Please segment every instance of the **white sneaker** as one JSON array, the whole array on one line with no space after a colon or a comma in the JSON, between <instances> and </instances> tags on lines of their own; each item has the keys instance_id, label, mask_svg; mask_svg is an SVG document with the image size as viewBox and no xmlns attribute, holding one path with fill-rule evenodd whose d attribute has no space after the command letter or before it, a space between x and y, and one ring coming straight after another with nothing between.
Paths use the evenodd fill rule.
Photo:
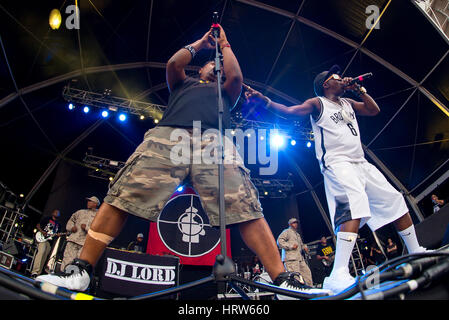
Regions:
<instances>
[{"instance_id":1,"label":"white sneaker","mask_svg":"<svg viewBox=\"0 0 449 320\"><path fill-rule=\"evenodd\" d=\"M334 295L339 293L346 289L355 283L356 279L349 274L349 272L337 272L335 273L331 273L331 275L330 276L325 278L323 284L323 288L331 291Z\"/></svg>"},{"instance_id":2,"label":"white sneaker","mask_svg":"<svg viewBox=\"0 0 449 320\"><path fill-rule=\"evenodd\" d=\"M310 295L310 298L314 298L320 296L327 296L331 294L329 290L310 287L300 282L295 278L293 273L288 272L284 272L279 275L276 279L274 283L278 285L279 288L288 290L299 293ZM280 300L299 300L295 297L276 294L277 298Z\"/></svg>"},{"instance_id":3,"label":"white sneaker","mask_svg":"<svg viewBox=\"0 0 449 320\"><path fill-rule=\"evenodd\" d=\"M54 285L76 291L84 291L88 289L91 279L90 275L92 268L87 262L78 259L74 259L76 260L67 266L74 271L70 274L51 274L38 276L35 280L38 281L50 283Z\"/></svg>"}]
</instances>

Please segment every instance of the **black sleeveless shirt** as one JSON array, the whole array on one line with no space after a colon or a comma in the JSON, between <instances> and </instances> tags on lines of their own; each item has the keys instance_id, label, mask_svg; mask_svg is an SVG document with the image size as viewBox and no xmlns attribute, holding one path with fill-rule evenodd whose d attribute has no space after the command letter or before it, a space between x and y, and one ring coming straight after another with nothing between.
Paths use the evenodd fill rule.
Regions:
<instances>
[{"instance_id":1,"label":"black sleeveless shirt","mask_svg":"<svg viewBox=\"0 0 449 320\"><path fill-rule=\"evenodd\" d=\"M185 80L180 82L172 89L167 107L162 118L159 122L158 126L165 126L193 128L193 121L201 121L201 127L203 130L213 128L218 129L218 104L217 83L196 79L188 76ZM224 107L223 120L223 129L230 128L230 112L234 104L222 86L222 94Z\"/></svg>"}]
</instances>

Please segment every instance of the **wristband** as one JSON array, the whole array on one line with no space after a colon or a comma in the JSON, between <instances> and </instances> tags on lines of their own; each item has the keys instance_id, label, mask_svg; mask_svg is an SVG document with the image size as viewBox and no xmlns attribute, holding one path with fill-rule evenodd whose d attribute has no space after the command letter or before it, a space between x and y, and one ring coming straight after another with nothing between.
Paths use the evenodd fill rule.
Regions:
<instances>
[{"instance_id":1,"label":"wristband","mask_svg":"<svg viewBox=\"0 0 449 320\"><path fill-rule=\"evenodd\" d=\"M367 93L367 91L363 86L361 87L360 87L359 91L360 95Z\"/></svg>"},{"instance_id":2,"label":"wristband","mask_svg":"<svg viewBox=\"0 0 449 320\"><path fill-rule=\"evenodd\" d=\"M224 44L224 45L220 47L220 48L222 52L223 48L228 47L230 48L232 46L228 43Z\"/></svg>"},{"instance_id":3,"label":"wristband","mask_svg":"<svg viewBox=\"0 0 449 320\"><path fill-rule=\"evenodd\" d=\"M367 93L367 90L362 86L360 87L359 87L357 92L356 93L358 96L359 97L363 96L362 95Z\"/></svg>"},{"instance_id":4,"label":"wristband","mask_svg":"<svg viewBox=\"0 0 449 320\"><path fill-rule=\"evenodd\" d=\"M192 59L194 58L196 54L196 50L190 45L187 45L183 47L183 48L188 50L191 54L192 55Z\"/></svg>"}]
</instances>

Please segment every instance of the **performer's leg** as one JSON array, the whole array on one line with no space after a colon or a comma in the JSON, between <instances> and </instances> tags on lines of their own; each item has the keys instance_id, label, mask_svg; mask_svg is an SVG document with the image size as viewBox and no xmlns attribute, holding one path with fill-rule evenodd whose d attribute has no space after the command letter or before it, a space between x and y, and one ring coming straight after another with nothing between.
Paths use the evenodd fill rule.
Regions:
<instances>
[{"instance_id":1,"label":"performer's leg","mask_svg":"<svg viewBox=\"0 0 449 320\"><path fill-rule=\"evenodd\" d=\"M398 219L393 222L394 225L398 232L406 229L413 225L413 221L408 211L407 213Z\"/></svg>"},{"instance_id":2,"label":"performer's leg","mask_svg":"<svg viewBox=\"0 0 449 320\"><path fill-rule=\"evenodd\" d=\"M283 265L276 242L268 225L264 218L260 218L258 219L252 220L239 224L239 228L242 238L246 244L259 258L266 270L272 280L276 279L279 274L286 271Z\"/></svg>"},{"instance_id":3,"label":"performer's leg","mask_svg":"<svg viewBox=\"0 0 449 320\"><path fill-rule=\"evenodd\" d=\"M355 244L357 239L357 234L360 223L360 218L343 222L338 228L334 263L330 275L324 279L323 288L333 291L335 294L343 290L353 284L355 280L349 273L349 261Z\"/></svg>"},{"instance_id":4,"label":"performer's leg","mask_svg":"<svg viewBox=\"0 0 449 320\"><path fill-rule=\"evenodd\" d=\"M100 207L89 229L95 232L95 238L88 233L82 250L80 254L80 259L88 262L90 265L95 266L103 252L112 239L118 236L124 225L129 214L121 210L106 203L103 203Z\"/></svg>"},{"instance_id":5,"label":"performer's leg","mask_svg":"<svg viewBox=\"0 0 449 320\"><path fill-rule=\"evenodd\" d=\"M364 165L364 171L367 179L366 188L370 202L370 207L372 214L372 218L368 223L371 229L375 230L389 223L393 223L404 242L407 248L409 253L422 252L427 250L420 246L417 239L415 229L405 201L403 195L399 192L390 184L379 170L371 164L368 163Z\"/></svg>"},{"instance_id":6,"label":"performer's leg","mask_svg":"<svg viewBox=\"0 0 449 320\"><path fill-rule=\"evenodd\" d=\"M394 225L405 244L409 253L414 253L425 252L426 250L425 248L420 246L418 242L416 232L409 212L393 222Z\"/></svg>"},{"instance_id":7,"label":"performer's leg","mask_svg":"<svg viewBox=\"0 0 449 320\"><path fill-rule=\"evenodd\" d=\"M365 180L360 171L361 167L355 164L342 162L334 165L323 173L327 201L332 222L335 229L337 238L334 263L330 277L344 272L349 280L349 272L348 265L357 237L359 228L364 222L370 218L370 209L368 196L365 191Z\"/></svg>"},{"instance_id":8,"label":"performer's leg","mask_svg":"<svg viewBox=\"0 0 449 320\"><path fill-rule=\"evenodd\" d=\"M48 242L43 242L38 244L37 254L36 255L33 264L32 272L31 270L32 275L38 275L42 272L45 261L47 257L48 252L50 248Z\"/></svg>"},{"instance_id":9,"label":"performer's leg","mask_svg":"<svg viewBox=\"0 0 449 320\"><path fill-rule=\"evenodd\" d=\"M118 236L125 224L129 213L148 220L156 221L157 217L179 184L189 175L189 164L176 164L171 161L171 149L176 142L170 141L171 133L176 129L168 127L156 127L147 132L143 141L129 158L123 168L119 171L110 187L107 195L99 209L91 225L79 259L86 261L92 266L96 265L104 250L114 238Z\"/></svg>"},{"instance_id":10,"label":"performer's leg","mask_svg":"<svg viewBox=\"0 0 449 320\"><path fill-rule=\"evenodd\" d=\"M341 272L348 272L348 268L349 262L357 237L359 227L360 223L360 219L356 219L345 222L338 227L337 237L335 255L334 263L331 275Z\"/></svg>"}]
</instances>

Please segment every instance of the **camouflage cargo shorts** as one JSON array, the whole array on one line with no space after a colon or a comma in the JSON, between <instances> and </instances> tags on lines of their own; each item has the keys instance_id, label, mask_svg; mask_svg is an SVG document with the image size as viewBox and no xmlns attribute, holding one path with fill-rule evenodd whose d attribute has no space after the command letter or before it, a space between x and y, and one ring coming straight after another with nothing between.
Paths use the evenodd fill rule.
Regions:
<instances>
[{"instance_id":1,"label":"camouflage cargo shorts","mask_svg":"<svg viewBox=\"0 0 449 320\"><path fill-rule=\"evenodd\" d=\"M184 159L187 164L173 162L171 156L171 149L179 143L170 139L172 132L177 128L160 126L149 130L145 135L144 140L126 162L125 166L120 170L110 184L108 193L104 200L106 203L132 214L155 222L166 203L179 185L187 180L199 195L203 208L207 214L211 225L219 226L218 164L193 163L192 158L196 152L200 152L211 146L205 141L201 141L201 150L193 148L190 159ZM231 141L232 150L225 151L224 172L224 185L226 224L233 224L247 221L263 217L262 208L260 204L258 192L250 179L250 172L244 165L240 156ZM182 129L189 133L189 139L192 140L192 129Z\"/></svg>"}]
</instances>

